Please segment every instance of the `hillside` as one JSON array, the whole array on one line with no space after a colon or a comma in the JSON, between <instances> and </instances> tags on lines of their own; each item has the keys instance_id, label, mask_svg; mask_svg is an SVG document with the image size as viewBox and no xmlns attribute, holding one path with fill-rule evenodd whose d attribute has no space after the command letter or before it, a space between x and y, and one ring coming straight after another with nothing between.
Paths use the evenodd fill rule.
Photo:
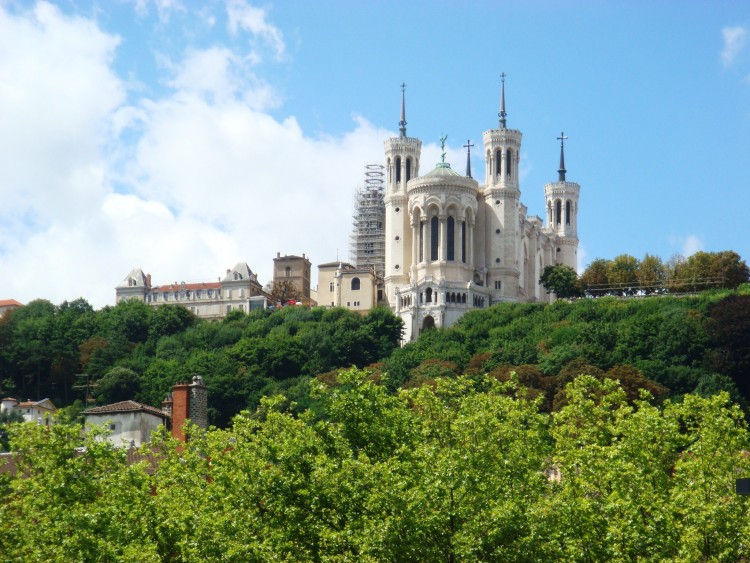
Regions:
<instances>
[{"instance_id":1,"label":"hillside","mask_svg":"<svg viewBox=\"0 0 750 563\"><path fill-rule=\"evenodd\" d=\"M83 403L85 376L97 386L88 389L100 403L130 398L158 406L173 383L200 372L209 388L209 422L224 427L235 414L246 408L254 410L263 395L284 394L302 409L310 405L309 384L312 377L331 378L330 372L353 366L367 367L391 392L402 386L417 386L443 375L488 373L502 380L515 370L524 385L545 396L544 410L556 409L564 399L558 394L564 384L580 373L618 378L633 398L643 386L660 398L694 392L705 395L726 389L735 401L746 402L750 394L747 371L750 354L750 288L743 286L739 290L705 292L696 296L617 299L609 297L542 304L504 304L467 313L453 329L426 331L417 342L398 348L399 320L382 308L364 317L342 309L308 309L293 307L274 312L234 313L222 323L201 322L180 306L166 306L155 309L133 301L95 311L83 299L57 306L42 300L31 303L0 320L0 395L38 398L49 397L59 406Z\"/></svg>"}]
</instances>

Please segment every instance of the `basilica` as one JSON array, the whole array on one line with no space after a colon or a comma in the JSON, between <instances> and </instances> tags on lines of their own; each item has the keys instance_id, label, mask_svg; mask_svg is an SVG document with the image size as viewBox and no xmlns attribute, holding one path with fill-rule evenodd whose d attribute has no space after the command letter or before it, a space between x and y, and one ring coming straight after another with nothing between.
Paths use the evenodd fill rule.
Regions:
<instances>
[{"instance_id":1,"label":"basilica","mask_svg":"<svg viewBox=\"0 0 750 563\"><path fill-rule=\"evenodd\" d=\"M579 184L566 181L564 157L564 135L560 135L561 147L558 181L545 184L546 220L528 214L520 199L519 171L522 131L508 128L503 77L498 126L483 133L483 152L485 163L485 179L482 185L472 177L468 157L466 175L457 172L445 160L445 153L434 169L420 176L421 141L406 134L405 93L402 88L400 135L385 141L385 237L384 300L405 323L404 340L413 340L425 329L450 326L471 308L483 308L502 301L549 302L552 298L538 282L545 266L561 264L576 268L578 247L577 224Z\"/></svg>"}]
</instances>

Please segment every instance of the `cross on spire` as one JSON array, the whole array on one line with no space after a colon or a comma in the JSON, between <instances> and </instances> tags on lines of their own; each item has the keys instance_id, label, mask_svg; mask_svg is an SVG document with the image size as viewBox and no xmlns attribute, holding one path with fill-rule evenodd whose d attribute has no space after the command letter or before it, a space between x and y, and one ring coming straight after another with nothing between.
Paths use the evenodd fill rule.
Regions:
<instances>
[{"instance_id":1,"label":"cross on spire","mask_svg":"<svg viewBox=\"0 0 750 563\"><path fill-rule=\"evenodd\" d=\"M561 141L560 158L560 167L558 171L559 174L558 179L559 182L563 182L567 180L565 179L566 172L564 158L564 140L568 140L568 137L564 135L564 132L561 132L561 136L556 139Z\"/></svg>"},{"instance_id":2,"label":"cross on spire","mask_svg":"<svg viewBox=\"0 0 750 563\"><path fill-rule=\"evenodd\" d=\"M406 137L406 123L407 125L405 114L405 91L406 85L404 81L401 85L402 94L401 117L399 123L400 138Z\"/></svg>"},{"instance_id":3,"label":"cross on spire","mask_svg":"<svg viewBox=\"0 0 750 563\"><path fill-rule=\"evenodd\" d=\"M470 149L475 145L471 143L470 138L468 141L467 139L467 144L463 145L463 147L467 148L467 157L466 176L468 177L472 177L471 172L470 150Z\"/></svg>"},{"instance_id":4,"label":"cross on spire","mask_svg":"<svg viewBox=\"0 0 750 563\"><path fill-rule=\"evenodd\" d=\"M499 124L501 129L506 129L506 117L507 115L505 107L505 97L504 86L506 74L503 71L500 76L502 84L501 98L501 102L500 111L498 115L499 119Z\"/></svg>"}]
</instances>

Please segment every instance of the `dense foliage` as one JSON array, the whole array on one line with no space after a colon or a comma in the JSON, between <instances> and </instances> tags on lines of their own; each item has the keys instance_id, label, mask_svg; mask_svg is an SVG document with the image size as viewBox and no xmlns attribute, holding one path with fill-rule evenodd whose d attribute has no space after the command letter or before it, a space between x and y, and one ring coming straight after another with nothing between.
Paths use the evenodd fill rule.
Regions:
<instances>
[{"instance_id":1,"label":"dense foliage","mask_svg":"<svg viewBox=\"0 0 750 563\"><path fill-rule=\"evenodd\" d=\"M389 376L390 388L422 382L436 376L463 373L477 374L488 373L502 377L515 370L523 383L545 397L544 408L554 409L565 401L559 392L576 374L587 373L621 380L631 397L637 397L639 388L645 388L657 396L678 398L687 393L710 395L725 389L736 402L744 403L750 396L750 287L744 286L736 291L703 292L697 296L582 299L570 302L560 300L551 305L511 303L469 312L452 329L424 332L418 341L397 350L377 367Z\"/></svg>"},{"instance_id":2,"label":"dense foliage","mask_svg":"<svg viewBox=\"0 0 750 563\"><path fill-rule=\"evenodd\" d=\"M34 424L15 424L10 431L19 471L15 477L0 475L0 551L8 561L517 561L746 560L750 555L750 504L734 492L735 477L749 473L748 432L741 410L723 392L708 398L692 395L656 407L645 394L631 402L615 380L581 376L566 386L567 403L554 414L545 414L514 377L504 383L487 376L438 378L429 384L391 394L366 371L348 370L329 386L318 383L311 388L322 410L297 416L285 409L282 398L265 399L256 414L241 413L227 430L191 431L189 444L181 448L164 434L154 441L140 463L128 463L127 453L89 434L84 452L73 450L80 442L77 427L60 425L47 429Z\"/></svg>"},{"instance_id":3,"label":"dense foliage","mask_svg":"<svg viewBox=\"0 0 750 563\"><path fill-rule=\"evenodd\" d=\"M0 395L40 398L49 397L58 407L84 398L86 378L76 374L88 374L93 396L100 403L131 399L158 407L175 382L190 379L195 372L202 375L209 391L209 418L211 423L222 426L244 408L254 409L262 396L282 392L302 403L309 397L306 391L310 377L337 368L368 365L389 355L401 338L401 321L385 309L377 309L364 316L342 309L288 307L275 311L233 312L222 322L199 321L185 308L177 305L154 308L138 301L126 301L96 312L83 299L57 306L38 299L0 319Z\"/></svg>"}]
</instances>

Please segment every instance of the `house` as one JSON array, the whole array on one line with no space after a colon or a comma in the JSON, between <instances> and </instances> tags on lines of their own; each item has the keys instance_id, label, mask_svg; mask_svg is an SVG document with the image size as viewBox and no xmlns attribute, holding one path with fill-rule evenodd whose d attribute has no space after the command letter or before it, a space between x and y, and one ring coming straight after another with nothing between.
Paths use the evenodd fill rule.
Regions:
<instances>
[{"instance_id":1,"label":"house","mask_svg":"<svg viewBox=\"0 0 750 563\"><path fill-rule=\"evenodd\" d=\"M150 441L151 433L162 425L166 425L169 420L169 415L160 409L131 400L127 400L111 404L92 408L84 411L85 419L85 426L87 431L96 425L106 424L110 432L108 438L115 446L124 446L137 447Z\"/></svg>"},{"instance_id":2,"label":"house","mask_svg":"<svg viewBox=\"0 0 750 563\"><path fill-rule=\"evenodd\" d=\"M0 300L0 319L8 312L19 308L23 306L23 304L13 299L8 299L4 300Z\"/></svg>"},{"instance_id":3,"label":"house","mask_svg":"<svg viewBox=\"0 0 750 563\"><path fill-rule=\"evenodd\" d=\"M141 268L134 268L116 288L116 302L133 299L144 302L153 307L169 304L183 306L200 318L211 320L223 319L230 311L239 310L245 312L267 306L267 300L257 276L246 263L240 262L231 269L226 269L226 275L218 280L194 283L177 282L160 286L152 285L151 274L145 274Z\"/></svg>"},{"instance_id":4,"label":"house","mask_svg":"<svg viewBox=\"0 0 750 563\"><path fill-rule=\"evenodd\" d=\"M189 419L196 425L203 428L208 427L207 412L207 390L201 377L197 375L189 382L180 382L174 385L172 391L163 402L161 409L134 401L128 400L88 409L83 413L85 417L85 427L88 432L93 426L106 424L111 433L106 438L116 446L137 447L150 441L151 434L162 425L171 428L172 436L179 440L186 441L183 429L184 423Z\"/></svg>"},{"instance_id":5,"label":"house","mask_svg":"<svg viewBox=\"0 0 750 563\"><path fill-rule=\"evenodd\" d=\"M5 398L0 401L0 412L10 414L15 412L21 414L25 422L35 422L49 426L54 424L54 414L57 410L53 403L47 398L37 401L33 401L29 400L20 402L14 398Z\"/></svg>"},{"instance_id":6,"label":"house","mask_svg":"<svg viewBox=\"0 0 750 563\"><path fill-rule=\"evenodd\" d=\"M359 268L345 262L331 262L318 265L318 279L319 283L317 291L318 305L328 307L344 307L365 314L371 310L377 305L378 286L379 281L372 266Z\"/></svg>"}]
</instances>

